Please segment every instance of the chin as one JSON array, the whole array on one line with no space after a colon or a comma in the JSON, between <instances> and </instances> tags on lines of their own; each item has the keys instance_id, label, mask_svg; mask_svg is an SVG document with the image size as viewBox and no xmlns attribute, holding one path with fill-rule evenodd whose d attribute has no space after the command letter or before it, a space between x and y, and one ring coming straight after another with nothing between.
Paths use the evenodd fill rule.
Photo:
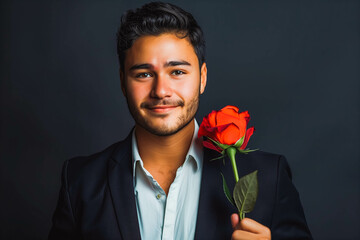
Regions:
<instances>
[{"instance_id":1,"label":"chin","mask_svg":"<svg viewBox=\"0 0 360 240\"><path fill-rule=\"evenodd\" d=\"M173 135L177 133L187 126L193 119L193 118L190 119L174 126L175 125L171 126L165 124L161 126L151 126L150 124L144 123L145 124L138 123L140 126L149 132L155 135L160 136L169 136Z\"/></svg>"}]
</instances>

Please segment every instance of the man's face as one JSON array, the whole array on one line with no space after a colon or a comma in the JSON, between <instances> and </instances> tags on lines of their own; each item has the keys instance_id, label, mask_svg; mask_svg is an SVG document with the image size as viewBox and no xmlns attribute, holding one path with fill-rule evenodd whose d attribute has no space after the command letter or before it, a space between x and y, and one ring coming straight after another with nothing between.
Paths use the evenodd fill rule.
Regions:
<instances>
[{"instance_id":1,"label":"man's face","mask_svg":"<svg viewBox=\"0 0 360 240\"><path fill-rule=\"evenodd\" d=\"M151 133L160 136L167 136L176 133L189 123L194 117L198 107L199 101L199 95L203 93L206 83L206 75L207 71L205 62L202 66L200 71L197 56L191 44L187 38L183 39L178 38L175 34L166 33L158 36L144 36L137 39L131 48L127 50L124 67L121 73L122 89L127 101L129 109L136 123Z\"/></svg>"}]
</instances>

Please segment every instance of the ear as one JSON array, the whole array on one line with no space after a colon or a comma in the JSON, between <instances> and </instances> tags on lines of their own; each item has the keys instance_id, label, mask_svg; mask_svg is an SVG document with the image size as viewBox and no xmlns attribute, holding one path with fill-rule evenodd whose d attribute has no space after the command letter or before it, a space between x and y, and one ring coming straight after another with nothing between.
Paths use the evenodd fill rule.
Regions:
<instances>
[{"instance_id":1,"label":"ear","mask_svg":"<svg viewBox=\"0 0 360 240\"><path fill-rule=\"evenodd\" d=\"M206 86L207 80L207 70L206 63L204 62L201 67L200 78L200 93L201 95L204 91Z\"/></svg>"},{"instance_id":2,"label":"ear","mask_svg":"<svg viewBox=\"0 0 360 240\"><path fill-rule=\"evenodd\" d=\"M121 68L119 68L120 81L121 85L122 92L125 97L126 97L125 82L125 75Z\"/></svg>"}]
</instances>

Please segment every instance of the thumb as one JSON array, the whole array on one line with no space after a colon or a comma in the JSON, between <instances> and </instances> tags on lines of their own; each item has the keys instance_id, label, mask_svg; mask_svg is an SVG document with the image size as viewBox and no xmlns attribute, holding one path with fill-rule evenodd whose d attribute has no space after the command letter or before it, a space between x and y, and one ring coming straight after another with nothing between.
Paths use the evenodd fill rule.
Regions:
<instances>
[{"instance_id":1,"label":"thumb","mask_svg":"<svg viewBox=\"0 0 360 240\"><path fill-rule=\"evenodd\" d=\"M231 215L231 223L234 230L238 230L240 226L240 219L238 214L236 213L235 213Z\"/></svg>"}]
</instances>

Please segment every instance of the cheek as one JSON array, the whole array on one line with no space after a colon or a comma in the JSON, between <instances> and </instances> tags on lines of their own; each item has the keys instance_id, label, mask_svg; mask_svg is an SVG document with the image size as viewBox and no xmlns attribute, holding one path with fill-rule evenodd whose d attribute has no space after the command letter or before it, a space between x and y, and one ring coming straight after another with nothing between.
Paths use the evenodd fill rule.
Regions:
<instances>
[{"instance_id":1,"label":"cheek","mask_svg":"<svg viewBox=\"0 0 360 240\"><path fill-rule=\"evenodd\" d=\"M177 89L178 95L182 98L186 100L187 99L193 99L193 98L198 96L199 94L200 79L192 78L192 79L188 79L188 81L181 82L177 83L177 86L173 89Z\"/></svg>"},{"instance_id":2,"label":"cheek","mask_svg":"<svg viewBox=\"0 0 360 240\"><path fill-rule=\"evenodd\" d=\"M134 105L136 106L139 105L145 99L148 94L147 89L145 86L139 84L135 84L133 83L128 85L126 89L127 95L127 100L131 102L133 106Z\"/></svg>"}]
</instances>

